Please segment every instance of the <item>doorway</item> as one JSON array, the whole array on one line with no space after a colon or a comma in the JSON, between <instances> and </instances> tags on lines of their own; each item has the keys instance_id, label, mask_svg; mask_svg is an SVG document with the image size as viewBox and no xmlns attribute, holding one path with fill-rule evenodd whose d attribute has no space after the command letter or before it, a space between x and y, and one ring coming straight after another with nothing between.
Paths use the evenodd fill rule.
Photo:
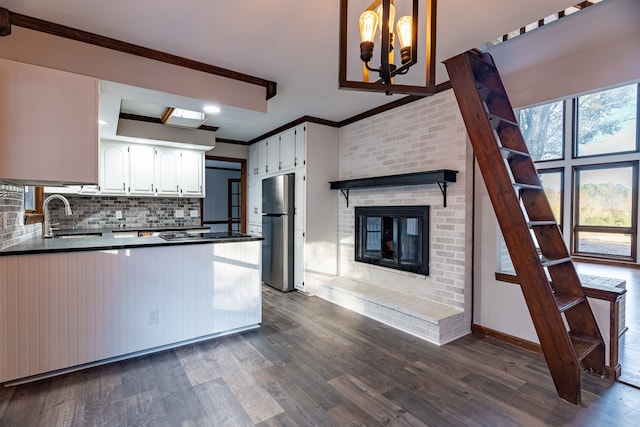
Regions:
<instances>
[{"instance_id":1,"label":"doorway","mask_svg":"<svg viewBox=\"0 0 640 427\"><path fill-rule=\"evenodd\" d=\"M246 204L243 187L244 180L243 178L246 161L242 159L235 159L206 156L205 163L205 197L202 201L202 224L209 227L212 232L242 232L246 229L244 212Z\"/></svg>"}]
</instances>

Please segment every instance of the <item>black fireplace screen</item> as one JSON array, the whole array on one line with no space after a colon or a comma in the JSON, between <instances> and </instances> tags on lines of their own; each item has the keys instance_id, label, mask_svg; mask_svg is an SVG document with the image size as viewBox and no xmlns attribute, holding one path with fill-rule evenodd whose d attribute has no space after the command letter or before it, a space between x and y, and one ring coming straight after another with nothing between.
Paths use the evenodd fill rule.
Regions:
<instances>
[{"instance_id":1,"label":"black fireplace screen","mask_svg":"<svg viewBox=\"0 0 640 427\"><path fill-rule=\"evenodd\" d=\"M376 206L372 207L355 207L355 260L361 262L427 275L429 274L429 206Z\"/></svg>"}]
</instances>

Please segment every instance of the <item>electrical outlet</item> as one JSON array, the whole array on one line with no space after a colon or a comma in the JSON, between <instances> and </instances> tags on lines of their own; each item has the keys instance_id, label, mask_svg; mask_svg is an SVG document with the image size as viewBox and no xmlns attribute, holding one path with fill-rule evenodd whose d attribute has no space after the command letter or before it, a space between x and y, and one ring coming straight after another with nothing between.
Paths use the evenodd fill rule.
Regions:
<instances>
[{"instance_id":1,"label":"electrical outlet","mask_svg":"<svg viewBox=\"0 0 640 427\"><path fill-rule=\"evenodd\" d=\"M198 218L199 214L199 211L197 210L190 210L189 213L191 218Z\"/></svg>"},{"instance_id":2,"label":"electrical outlet","mask_svg":"<svg viewBox=\"0 0 640 427\"><path fill-rule=\"evenodd\" d=\"M177 218L184 218L184 210L180 209L176 209L175 212L174 216Z\"/></svg>"},{"instance_id":3,"label":"electrical outlet","mask_svg":"<svg viewBox=\"0 0 640 427\"><path fill-rule=\"evenodd\" d=\"M115 211L115 218L118 219L122 219L122 211Z\"/></svg>"},{"instance_id":4,"label":"electrical outlet","mask_svg":"<svg viewBox=\"0 0 640 427\"><path fill-rule=\"evenodd\" d=\"M156 308L150 311L149 312L149 317L148 315L149 324L150 324L158 323L158 309Z\"/></svg>"}]
</instances>

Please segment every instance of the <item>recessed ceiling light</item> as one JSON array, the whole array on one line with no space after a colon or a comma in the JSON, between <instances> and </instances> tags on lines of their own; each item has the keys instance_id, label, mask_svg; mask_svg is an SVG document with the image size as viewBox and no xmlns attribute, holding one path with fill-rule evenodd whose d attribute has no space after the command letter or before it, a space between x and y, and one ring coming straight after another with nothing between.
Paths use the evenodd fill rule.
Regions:
<instances>
[{"instance_id":1,"label":"recessed ceiling light","mask_svg":"<svg viewBox=\"0 0 640 427\"><path fill-rule=\"evenodd\" d=\"M221 110L220 107L213 105L206 105L208 106L204 106L203 109L204 111L211 114L215 114L220 113Z\"/></svg>"}]
</instances>

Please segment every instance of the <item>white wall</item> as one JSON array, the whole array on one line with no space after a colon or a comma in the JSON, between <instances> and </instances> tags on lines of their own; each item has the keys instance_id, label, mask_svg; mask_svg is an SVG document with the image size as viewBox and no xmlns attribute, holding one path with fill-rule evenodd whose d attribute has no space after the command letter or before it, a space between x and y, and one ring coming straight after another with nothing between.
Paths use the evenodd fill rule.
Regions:
<instances>
[{"instance_id":1,"label":"white wall","mask_svg":"<svg viewBox=\"0 0 640 427\"><path fill-rule=\"evenodd\" d=\"M340 179L358 178L443 169L458 170L457 181L448 188L447 208L443 208L443 197L437 185L428 185L350 190L348 208L341 194L336 192L339 202L338 224L339 254L339 275L367 281L376 285L468 311L470 307L471 239L471 192L469 169L470 159L465 128L452 91L450 90L358 122L340 129L339 162ZM430 275L425 276L354 262L354 207L366 205L421 205L431 205L430 212Z\"/></svg>"}]
</instances>

